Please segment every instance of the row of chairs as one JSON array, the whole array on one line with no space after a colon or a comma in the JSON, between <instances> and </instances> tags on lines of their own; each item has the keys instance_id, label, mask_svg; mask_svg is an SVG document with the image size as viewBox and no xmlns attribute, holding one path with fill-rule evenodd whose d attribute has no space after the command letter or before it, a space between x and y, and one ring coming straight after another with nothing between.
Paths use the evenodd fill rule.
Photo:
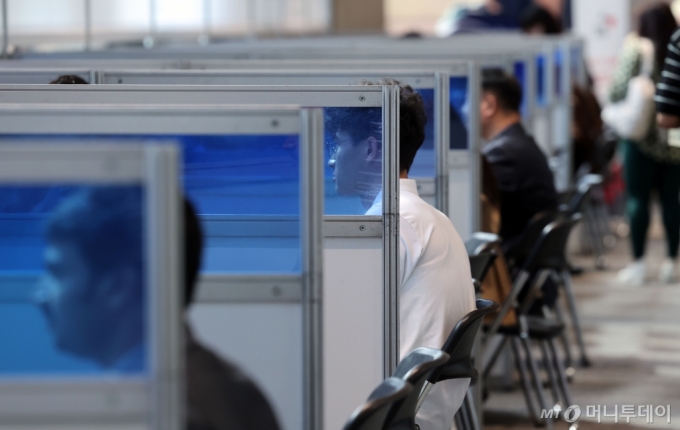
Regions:
<instances>
[{"instance_id":1,"label":"row of chairs","mask_svg":"<svg viewBox=\"0 0 680 430\"><path fill-rule=\"evenodd\" d=\"M503 337L490 354L482 375L486 379L505 346L509 343L517 369L528 410L536 425L554 426L551 418L541 418L541 409L563 411L573 403L567 379L575 373L565 316L558 298L564 296L569 310L571 326L580 352L579 366L589 366L571 279L571 267L566 258L567 241L573 229L582 219L581 213L589 195L595 187L601 185L601 178L597 175L586 175L578 183L570 198L569 203L561 206L558 212L538 214L527 227L520 243L506 254L509 269L513 275L513 285L509 294L504 300L499 313L485 331L487 341L496 333ZM479 235L477 246L481 255L499 247L489 239L488 234ZM560 294L552 300L537 300L545 287L551 284ZM516 315L516 324L503 325L504 318L512 310ZM544 386L550 387L553 403L548 401ZM564 360L558 352L558 342L562 343ZM544 371L547 381L542 380L540 373L541 366ZM540 353L540 360L536 358L534 344Z\"/></svg>"},{"instance_id":2,"label":"row of chairs","mask_svg":"<svg viewBox=\"0 0 680 430\"><path fill-rule=\"evenodd\" d=\"M476 302L477 309L469 313L457 323L441 350L429 348L418 348L402 359L391 377L382 382L371 394L366 403L356 410L346 425L344 430L416 430L415 416L433 385L446 380L476 378L477 372L472 363L472 350L484 316L498 310L499 306L491 301L479 299Z\"/></svg>"},{"instance_id":3,"label":"row of chairs","mask_svg":"<svg viewBox=\"0 0 680 430\"><path fill-rule=\"evenodd\" d=\"M511 291L500 306L492 301L477 299L477 310L468 314L456 325L442 349L419 348L404 357L391 377L382 382L369 397L366 403L354 412L344 430L416 430L415 416L433 385L444 380L469 378L474 381L478 376L473 355L475 340L485 316L496 313L492 323L483 326L486 341L495 334L502 335L502 341L495 347L482 371L482 376L486 378L506 345L510 344L529 412L536 425L553 428L552 418L541 418L540 409L562 411L573 404L567 378L574 373L565 315L557 301L543 303L538 314L534 305L541 289L551 281L564 293L569 309L571 323L580 351L580 366L589 365L578 316L571 280L571 267L565 256L568 238L575 225L582 221L581 213L589 193L602 182L598 175L586 175L578 183L569 200L558 212L538 214L529 224L520 243L506 255L509 270L514 273ZM474 285L479 294L482 284L500 252L499 236L488 233L476 233L466 244ZM471 388L455 418L458 430L480 430L474 398ZM506 315L513 310L516 314L516 324L502 325ZM553 400L551 404L548 400L543 386L549 387ZM542 360L536 359L532 343L538 347ZM558 340L562 345L565 359L558 353ZM540 374L541 366L547 377L545 382Z\"/></svg>"}]
</instances>

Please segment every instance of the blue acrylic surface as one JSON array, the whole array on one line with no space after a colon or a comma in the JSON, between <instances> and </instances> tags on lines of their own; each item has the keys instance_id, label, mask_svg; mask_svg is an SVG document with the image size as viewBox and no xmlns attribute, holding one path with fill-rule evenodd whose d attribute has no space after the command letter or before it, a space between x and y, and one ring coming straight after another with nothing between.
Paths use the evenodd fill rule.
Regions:
<instances>
[{"instance_id":1,"label":"blue acrylic surface","mask_svg":"<svg viewBox=\"0 0 680 430\"><path fill-rule=\"evenodd\" d=\"M88 194L91 188L66 185L0 187L0 352L0 377L100 377L139 376L145 374L147 351L144 318L146 299L144 267L143 194L139 186L97 187L97 194ZM124 285L119 281L122 271L133 274ZM106 294L101 285L115 285ZM125 341L111 345L112 338ZM88 199L83 196L99 196Z\"/></svg>"},{"instance_id":2,"label":"blue acrylic surface","mask_svg":"<svg viewBox=\"0 0 680 430\"><path fill-rule=\"evenodd\" d=\"M528 86L526 81L527 79L526 69L526 65L524 61L516 61L513 66L514 76L519 82L522 88L522 92L521 113L523 118L527 118L528 113L527 104L528 99L527 94L527 90Z\"/></svg>"},{"instance_id":3,"label":"blue acrylic surface","mask_svg":"<svg viewBox=\"0 0 680 430\"><path fill-rule=\"evenodd\" d=\"M449 121L450 127L450 149L455 150L464 150L469 148L468 129L469 131L470 111L468 81L468 77L451 77L449 82L450 86L449 94L450 112L450 117Z\"/></svg>"},{"instance_id":4,"label":"blue acrylic surface","mask_svg":"<svg viewBox=\"0 0 680 430\"><path fill-rule=\"evenodd\" d=\"M101 141L106 140L125 140L157 142L170 140L181 143L184 163L182 174L185 192L202 218L206 238L202 270L211 273L300 273L300 234L299 225L300 203L300 177L298 135L233 135L227 136L151 135L141 136L128 135L46 136L2 136L13 141L20 139L43 140L47 139L72 141L76 139ZM28 193L16 202L6 199L29 215L43 213L53 195L38 196ZM287 229L285 234L278 234L282 218ZM340 202L332 202L338 207L345 208ZM249 227L245 230L241 227L245 224Z\"/></svg>"},{"instance_id":5,"label":"blue acrylic surface","mask_svg":"<svg viewBox=\"0 0 680 430\"><path fill-rule=\"evenodd\" d=\"M565 64L564 64L562 51L558 48L554 53L554 71L555 89L554 87L556 97L557 99L561 98L564 93L563 88L562 82Z\"/></svg>"},{"instance_id":6,"label":"blue acrylic surface","mask_svg":"<svg viewBox=\"0 0 680 430\"><path fill-rule=\"evenodd\" d=\"M547 104L546 74L546 59L544 55L536 55L536 96L537 106L541 107L545 107Z\"/></svg>"}]
</instances>

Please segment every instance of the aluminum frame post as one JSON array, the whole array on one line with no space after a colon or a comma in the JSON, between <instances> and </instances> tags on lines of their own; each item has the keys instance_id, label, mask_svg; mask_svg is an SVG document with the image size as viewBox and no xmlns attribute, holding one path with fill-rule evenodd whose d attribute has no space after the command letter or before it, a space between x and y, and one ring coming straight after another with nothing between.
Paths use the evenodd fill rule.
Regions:
<instances>
[{"instance_id":1,"label":"aluminum frame post","mask_svg":"<svg viewBox=\"0 0 680 430\"><path fill-rule=\"evenodd\" d=\"M323 318L322 310L323 272L323 200L324 196L323 181L324 162L323 158L324 126L323 108L307 108L301 110L300 156L301 180L300 218L301 232L303 290L303 333L304 363L303 372L304 386L303 390L304 408L304 430L321 430L323 426Z\"/></svg>"}]
</instances>

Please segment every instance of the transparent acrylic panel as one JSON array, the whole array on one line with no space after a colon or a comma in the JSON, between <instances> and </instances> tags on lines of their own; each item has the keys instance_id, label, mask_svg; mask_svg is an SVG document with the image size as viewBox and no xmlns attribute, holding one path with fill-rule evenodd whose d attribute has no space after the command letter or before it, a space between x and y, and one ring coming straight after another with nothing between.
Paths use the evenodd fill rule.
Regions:
<instances>
[{"instance_id":1,"label":"transparent acrylic panel","mask_svg":"<svg viewBox=\"0 0 680 430\"><path fill-rule=\"evenodd\" d=\"M563 85L562 78L564 73L563 69L565 66L561 49L557 49L554 53L554 88L556 99L561 99L564 93L563 89Z\"/></svg>"},{"instance_id":2,"label":"transparent acrylic panel","mask_svg":"<svg viewBox=\"0 0 680 430\"><path fill-rule=\"evenodd\" d=\"M325 173L325 215L382 215L382 107L334 107L324 109L325 123L326 168Z\"/></svg>"},{"instance_id":3,"label":"transparent acrylic panel","mask_svg":"<svg viewBox=\"0 0 680 430\"><path fill-rule=\"evenodd\" d=\"M468 77L450 77L450 84L449 98L450 108L450 116L449 120L450 128L450 149L455 149L459 150L468 148L468 135L470 115L470 109L468 85Z\"/></svg>"},{"instance_id":4,"label":"transparent acrylic panel","mask_svg":"<svg viewBox=\"0 0 680 430\"><path fill-rule=\"evenodd\" d=\"M147 357L145 266L144 221L144 198L141 186L90 186L56 185L50 186L0 186L0 328L0 377L90 376L97 377L143 376L148 368Z\"/></svg>"},{"instance_id":5,"label":"transparent acrylic panel","mask_svg":"<svg viewBox=\"0 0 680 430\"><path fill-rule=\"evenodd\" d=\"M524 61L516 61L513 68L515 77L519 82L522 88L522 92L521 113L523 118L526 118L528 114L527 109L527 103L528 99L527 94L527 80L526 65Z\"/></svg>"},{"instance_id":6,"label":"transparent acrylic panel","mask_svg":"<svg viewBox=\"0 0 680 430\"><path fill-rule=\"evenodd\" d=\"M172 140L180 143L183 149L183 182L185 192L194 205L202 221L205 238L202 272L210 273L271 273L284 274L301 272L300 224L300 194L299 137L295 135L180 135L176 136L88 135L79 138L101 141L130 139L153 142ZM74 140L77 136L34 136L30 139ZM22 136L3 136L16 141Z\"/></svg>"},{"instance_id":7,"label":"transparent acrylic panel","mask_svg":"<svg viewBox=\"0 0 680 430\"><path fill-rule=\"evenodd\" d=\"M546 59L544 55L536 55L536 99L538 107L545 107L547 103L546 74Z\"/></svg>"},{"instance_id":8,"label":"transparent acrylic panel","mask_svg":"<svg viewBox=\"0 0 680 430\"><path fill-rule=\"evenodd\" d=\"M571 77L573 82L577 84L581 71L581 65L584 60L582 51L579 46L573 46L570 48L571 52L571 65L570 63L571 71Z\"/></svg>"},{"instance_id":9,"label":"transparent acrylic panel","mask_svg":"<svg viewBox=\"0 0 680 430\"><path fill-rule=\"evenodd\" d=\"M416 91L422 96L426 112L427 120L425 131L425 139L423 144L416 154L413 164L410 169L409 176L415 178L433 178L436 176L435 133L435 93L434 89L417 89Z\"/></svg>"}]
</instances>

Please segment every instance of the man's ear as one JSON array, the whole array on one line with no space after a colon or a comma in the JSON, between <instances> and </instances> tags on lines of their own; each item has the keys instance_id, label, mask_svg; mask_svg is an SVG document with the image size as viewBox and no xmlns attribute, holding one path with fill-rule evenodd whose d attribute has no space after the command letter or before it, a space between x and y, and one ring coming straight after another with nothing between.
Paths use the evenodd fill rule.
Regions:
<instances>
[{"instance_id":1,"label":"man's ear","mask_svg":"<svg viewBox=\"0 0 680 430\"><path fill-rule=\"evenodd\" d=\"M382 162L382 142L376 139L375 137L371 136L366 141L367 144L366 149L366 161L369 162L375 161Z\"/></svg>"},{"instance_id":2,"label":"man's ear","mask_svg":"<svg viewBox=\"0 0 680 430\"><path fill-rule=\"evenodd\" d=\"M108 275L102 276L100 283L97 287L100 296L100 300L103 300L107 308L114 311L119 310L127 306L134 305L134 302L139 301L142 296L141 290L143 287L142 280L136 270L128 266L125 266L112 271Z\"/></svg>"},{"instance_id":3,"label":"man's ear","mask_svg":"<svg viewBox=\"0 0 680 430\"><path fill-rule=\"evenodd\" d=\"M489 92L483 92L480 105L480 112L483 118L487 118L491 117L497 112L498 108L498 102L497 98L493 93Z\"/></svg>"}]
</instances>

